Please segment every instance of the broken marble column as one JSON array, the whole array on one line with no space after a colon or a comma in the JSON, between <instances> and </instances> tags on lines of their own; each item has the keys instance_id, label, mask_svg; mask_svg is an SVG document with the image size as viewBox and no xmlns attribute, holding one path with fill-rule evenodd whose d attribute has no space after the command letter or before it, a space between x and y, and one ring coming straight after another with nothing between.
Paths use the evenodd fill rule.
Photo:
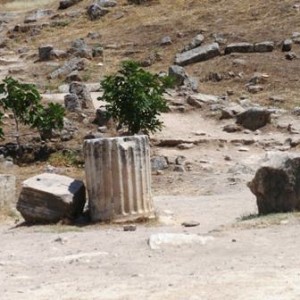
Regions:
<instances>
[{"instance_id":1,"label":"broken marble column","mask_svg":"<svg viewBox=\"0 0 300 300\"><path fill-rule=\"evenodd\" d=\"M25 180L17 203L17 209L22 215L25 220L30 223L54 223L66 218L73 219L79 216L83 211L85 203L85 187L83 182L69 177L50 173L44 173Z\"/></svg>"},{"instance_id":2,"label":"broken marble column","mask_svg":"<svg viewBox=\"0 0 300 300\"><path fill-rule=\"evenodd\" d=\"M16 177L12 175L2 174L0 174L0 211L7 212L12 211L15 206L16 200Z\"/></svg>"},{"instance_id":3,"label":"broken marble column","mask_svg":"<svg viewBox=\"0 0 300 300\"><path fill-rule=\"evenodd\" d=\"M84 146L86 180L91 218L94 221L124 221L149 218L154 217L154 210L151 193L151 173L149 141L147 136L131 136L129 137L103 138L86 140Z\"/></svg>"}]
</instances>

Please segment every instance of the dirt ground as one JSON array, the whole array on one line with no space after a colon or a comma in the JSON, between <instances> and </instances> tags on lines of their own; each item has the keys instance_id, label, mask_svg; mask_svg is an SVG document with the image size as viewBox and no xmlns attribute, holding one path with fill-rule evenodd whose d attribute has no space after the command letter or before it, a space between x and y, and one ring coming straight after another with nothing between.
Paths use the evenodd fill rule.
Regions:
<instances>
[{"instance_id":1,"label":"dirt ground","mask_svg":"<svg viewBox=\"0 0 300 300\"><path fill-rule=\"evenodd\" d=\"M297 151L299 146L292 149L286 141L299 140L300 125L299 118L287 112L273 119L271 124L256 132L243 131L234 133L225 133L222 127L235 121L207 117L204 111L193 110L185 113L169 113L162 116L165 126L162 132L152 136L152 155L163 155L173 162L177 156L185 156L187 163L187 172L174 172L172 163L162 174L152 174L153 197L158 219L143 223L137 223L135 231L124 231L123 225L99 224L84 226L53 225L35 226L23 226L21 217L0 219L0 300L46 300L50 299L69 300L131 300L136 299L161 300L300 300L300 262L298 258L300 221L299 213L281 214L258 217L255 197L247 187L247 182L251 180L268 152ZM221 32L230 41L261 41L268 38L278 42L296 30L299 23L298 11L292 8L292 1L284 1L280 5L274 1L255 1L251 2L230 0L230 10L226 8L225 1L203 1L203 11L199 15L197 1L176 1L167 1L158 14L149 14L143 7L129 8L121 1L120 11L125 14L120 26L113 18L96 23L94 30L102 30L104 45L108 45L116 37L121 38L120 45L137 38L137 48L142 50L132 58L143 58L158 47L153 41L159 41L163 35L170 34L174 41L169 50L161 49L164 65L159 61L153 68L158 70L170 64L177 50L190 40L201 29L210 40L212 33ZM247 95L254 102L268 103L268 97L272 95L284 96L284 107L291 108L298 99L298 61L286 63L279 49L267 59L261 54L252 56L238 55L218 58L200 67L196 65L186 68L194 75L201 75L201 91L223 96L229 89L235 91L230 101L236 101L246 93L245 84L255 71L270 73L269 82L262 93L257 95ZM40 41L53 42L55 46L67 46L62 41L61 34L68 32L67 44L77 36L85 36L89 29L84 17L70 21L74 31L64 28L57 28L51 36L50 29L33 38L18 36L9 49L0 49L0 81L7 75L16 73L22 79L37 73L35 80L40 83L46 79L35 70L40 68L43 74L42 65L33 61L37 58L37 46ZM245 74L243 80L237 78L219 83L205 82L207 73L217 71L231 71L233 58L245 59L248 66L234 69L236 74L242 70ZM46 169L47 162L25 167L0 167L1 171L17 175L18 189L22 180ZM160 147L154 146L158 140L176 139L195 144L192 148L180 150L176 147ZM118 64L125 50L119 49L106 56L107 69ZM84 177L83 169L75 171L69 166L63 169L66 175ZM21 47L23 42L31 48L23 60L15 50ZM62 102L63 94L44 94L44 99ZM194 227L184 227L182 223L191 221L201 223ZM154 248L151 242L155 237L165 237ZM48 82L43 85L43 92L58 83ZM174 15L166 18L174 7L175 2L179 8ZM127 26L127 34L119 34L123 23ZM144 21L142 28L135 25L136 18ZM294 133L287 132L288 123L292 125ZM190 16L185 24L179 16ZM177 34L180 30L184 33L182 38ZM300 52L297 44L294 52ZM83 1L80 8L88 3Z\"/></svg>"}]
</instances>

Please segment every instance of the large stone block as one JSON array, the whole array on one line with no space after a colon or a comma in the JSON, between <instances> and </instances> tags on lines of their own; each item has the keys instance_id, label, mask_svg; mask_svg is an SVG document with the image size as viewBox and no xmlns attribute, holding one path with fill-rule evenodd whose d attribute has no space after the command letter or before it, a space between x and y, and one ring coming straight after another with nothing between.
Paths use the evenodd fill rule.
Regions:
<instances>
[{"instance_id":1,"label":"large stone block","mask_svg":"<svg viewBox=\"0 0 300 300\"><path fill-rule=\"evenodd\" d=\"M0 177L0 212L3 211L8 212L6 211L11 210L15 207L16 201L16 177L12 175L1 174Z\"/></svg>"},{"instance_id":2,"label":"large stone block","mask_svg":"<svg viewBox=\"0 0 300 300\"><path fill-rule=\"evenodd\" d=\"M263 214L283 212L300 211L300 156L296 155L279 153L270 153L261 167L257 171L254 178L248 185L253 194L256 196L259 214Z\"/></svg>"},{"instance_id":3,"label":"large stone block","mask_svg":"<svg viewBox=\"0 0 300 300\"><path fill-rule=\"evenodd\" d=\"M236 123L246 128L254 131L264 126L269 123L270 123L271 119L271 113L273 112L267 109L259 108L251 108L237 115L236 119Z\"/></svg>"},{"instance_id":4,"label":"large stone block","mask_svg":"<svg viewBox=\"0 0 300 300\"><path fill-rule=\"evenodd\" d=\"M91 219L94 221L103 221L107 220L114 221L124 221L152 217L154 212L151 193L151 177L150 150L147 136L131 136L129 137L105 138L86 140L84 145L85 165L85 169Z\"/></svg>"},{"instance_id":5,"label":"large stone block","mask_svg":"<svg viewBox=\"0 0 300 300\"><path fill-rule=\"evenodd\" d=\"M22 215L27 222L34 223L54 223L64 218L68 218L72 219L78 216L82 213L85 203L85 187L83 182L69 177L55 174L45 173L30 178L23 182L23 186L17 204L17 209Z\"/></svg>"},{"instance_id":6,"label":"large stone block","mask_svg":"<svg viewBox=\"0 0 300 300\"><path fill-rule=\"evenodd\" d=\"M201 46L185 52L177 54L175 60L175 64L182 66L188 65L190 64L208 60L209 59L213 58L220 55L221 53L220 54L219 44L217 43L212 43L212 44Z\"/></svg>"}]
</instances>

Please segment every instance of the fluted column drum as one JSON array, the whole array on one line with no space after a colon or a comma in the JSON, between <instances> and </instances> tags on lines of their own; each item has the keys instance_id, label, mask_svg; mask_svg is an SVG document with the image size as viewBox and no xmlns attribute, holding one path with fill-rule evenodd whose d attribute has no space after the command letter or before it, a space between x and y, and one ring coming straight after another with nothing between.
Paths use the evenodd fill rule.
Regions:
<instances>
[{"instance_id":1,"label":"fluted column drum","mask_svg":"<svg viewBox=\"0 0 300 300\"><path fill-rule=\"evenodd\" d=\"M151 193L151 178L150 155L149 141L147 136L136 136L92 139L86 140L84 145L85 165L86 180L89 202L90 213L92 221L105 221L109 220L118 221L125 221L153 217L154 215L154 210Z\"/></svg>"}]
</instances>

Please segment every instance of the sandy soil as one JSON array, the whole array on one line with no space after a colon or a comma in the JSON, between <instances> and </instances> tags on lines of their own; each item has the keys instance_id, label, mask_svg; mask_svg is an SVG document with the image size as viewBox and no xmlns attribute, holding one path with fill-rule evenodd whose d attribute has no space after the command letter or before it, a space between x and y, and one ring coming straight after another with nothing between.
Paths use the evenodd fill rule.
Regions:
<instances>
[{"instance_id":1,"label":"sandy soil","mask_svg":"<svg viewBox=\"0 0 300 300\"><path fill-rule=\"evenodd\" d=\"M158 220L143 224L138 224L135 232L125 232L122 225L92 225L80 227L63 225L41 226L16 226L13 219L0 223L0 300L46 300L50 299L73 300L124 300L128 299L171 300L225 300L229 299L246 300L300 300L300 263L298 258L300 221L298 214L281 214L258 218L255 198L245 185L253 176L266 152L288 150L284 145L285 139L298 137L276 128L276 124L292 124L297 131L298 121L296 117L284 115L262 130L259 134L243 132L229 134L222 131L223 126L233 121L220 121L206 118L199 110L183 114L171 113L162 116L166 126L162 132L153 137L157 140L166 139L180 139L190 142L198 142L190 149L181 150L173 147L153 147L153 154L164 155L173 160L179 155L185 156L190 165L189 171L182 173L174 172L171 167L161 175L153 175L153 191L155 206L158 212ZM9 69L20 69L26 65L14 53L2 51L0 61L0 79L7 75ZM159 233L174 233L178 245L161 244L158 249L151 249L148 238ZM187 244L178 241L183 234L193 238L208 237L207 243L202 244L194 240ZM200 222L199 226L188 228L181 223L192 221ZM50 95L47 99L62 101L64 94Z\"/></svg>"}]
</instances>

